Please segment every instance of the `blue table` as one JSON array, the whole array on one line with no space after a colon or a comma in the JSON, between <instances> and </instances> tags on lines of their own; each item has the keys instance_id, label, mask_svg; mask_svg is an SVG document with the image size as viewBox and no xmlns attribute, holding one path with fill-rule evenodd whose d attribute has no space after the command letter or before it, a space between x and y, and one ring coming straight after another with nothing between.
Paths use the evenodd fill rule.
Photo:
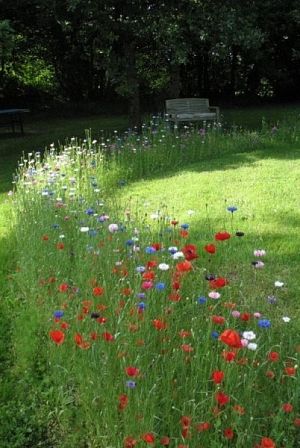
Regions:
<instances>
[{"instance_id":1,"label":"blue table","mask_svg":"<svg viewBox=\"0 0 300 448\"><path fill-rule=\"evenodd\" d=\"M10 126L11 128L13 133L15 133L16 125L20 127L20 130L22 134L24 134L23 123L23 114L26 113L30 113L29 109L0 109L0 125L1 127L5 127Z\"/></svg>"}]
</instances>

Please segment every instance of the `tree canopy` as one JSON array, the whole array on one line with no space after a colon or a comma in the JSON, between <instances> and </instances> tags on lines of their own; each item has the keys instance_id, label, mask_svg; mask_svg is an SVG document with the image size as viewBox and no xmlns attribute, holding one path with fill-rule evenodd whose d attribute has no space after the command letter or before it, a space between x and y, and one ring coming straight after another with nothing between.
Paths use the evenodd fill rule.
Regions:
<instances>
[{"instance_id":1,"label":"tree canopy","mask_svg":"<svg viewBox=\"0 0 300 448\"><path fill-rule=\"evenodd\" d=\"M1 61L0 82L4 99L32 92L44 93L73 101L89 100L98 101L116 96L127 99L132 124L139 121L141 103L150 98L160 104L168 97L191 96L231 99L243 97L279 98L284 99L299 97L300 53L300 8L298 0L251 0L243 3L232 0L184 0L180 1L122 0L19 0L6 2L1 7L0 36L0 55Z\"/></svg>"}]
</instances>

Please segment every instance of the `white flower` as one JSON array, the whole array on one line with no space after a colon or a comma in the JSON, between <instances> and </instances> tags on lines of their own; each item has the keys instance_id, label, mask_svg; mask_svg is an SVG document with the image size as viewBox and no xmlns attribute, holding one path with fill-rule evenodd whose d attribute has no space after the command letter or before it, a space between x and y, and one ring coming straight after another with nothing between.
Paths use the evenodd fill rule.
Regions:
<instances>
[{"instance_id":1,"label":"white flower","mask_svg":"<svg viewBox=\"0 0 300 448\"><path fill-rule=\"evenodd\" d=\"M113 224L113 223L109 225L108 228L109 232L114 233L114 232L118 231L119 228L117 224Z\"/></svg>"},{"instance_id":2,"label":"white flower","mask_svg":"<svg viewBox=\"0 0 300 448\"><path fill-rule=\"evenodd\" d=\"M80 232L85 233L89 231L89 227L81 227L80 230Z\"/></svg>"},{"instance_id":3,"label":"white flower","mask_svg":"<svg viewBox=\"0 0 300 448\"><path fill-rule=\"evenodd\" d=\"M281 318L283 319L282 320L286 323L290 322L291 319L289 317L285 316Z\"/></svg>"},{"instance_id":4,"label":"white flower","mask_svg":"<svg viewBox=\"0 0 300 448\"><path fill-rule=\"evenodd\" d=\"M169 270L169 265L165 263L161 263L158 265L158 269L163 270L161 271L165 271Z\"/></svg>"},{"instance_id":5,"label":"white flower","mask_svg":"<svg viewBox=\"0 0 300 448\"><path fill-rule=\"evenodd\" d=\"M158 214L160 213L152 213L150 216L151 219L158 219L160 215Z\"/></svg>"},{"instance_id":6,"label":"white flower","mask_svg":"<svg viewBox=\"0 0 300 448\"><path fill-rule=\"evenodd\" d=\"M257 344L255 343L250 342L247 346L247 348L253 351L255 351L257 348Z\"/></svg>"},{"instance_id":7,"label":"white flower","mask_svg":"<svg viewBox=\"0 0 300 448\"><path fill-rule=\"evenodd\" d=\"M275 281L274 286L280 288L284 286L284 282L279 281Z\"/></svg>"},{"instance_id":8,"label":"white flower","mask_svg":"<svg viewBox=\"0 0 300 448\"><path fill-rule=\"evenodd\" d=\"M178 251L172 255L172 258L175 260L177 260L181 258L185 258L184 254L182 253L184 252Z\"/></svg>"},{"instance_id":9,"label":"white flower","mask_svg":"<svg viewBox=\"0 0 300 448\"><path fill-rule=\"evenodd\" d=\"M257 249L259 250L254 250L254 256L258 257L262 257L266 255L266 251L262 249Z\"/></svg>"},{"instance_id":10,"label":"white flower","mask_svg":"<svg viewBox=\"0 0 300 448\"><path fill-rule=\"evenodd\" d=\"M66 235L63 234L59 235L60 240L61 239L64 239L66 237L64 236Z\"/></svg>"},{"instance_id":11,"label":"white flower","mask_svg":"<svg viewBox=\"0 0 300 448\"><path fill-rule=\"evenodd\" d=\"M262 261L258 261L254 266L255 268L260 269L264 267L264 263Z\"/></svg>"},{"instance_id":12,"label":"white flower","mask_svg":"<svg viewBox=\"0 0 300 448\"><path fill-rule=\"evenodd\" d=\"M192 215L196 213L195 212L194 210L188 210L187 213L190 217Z\"/></svg>"},{"instance_id":13,"label":"white flower","mask_svg":"<svg viewBox=\"0 0 300 448\"><path fill-rule=\"evenodd\" d=\"M252 331L244 331L242 334L243 338L249 340L247 341L254 340L256 338L256 334Z\"/></svg>"}]
</instances>

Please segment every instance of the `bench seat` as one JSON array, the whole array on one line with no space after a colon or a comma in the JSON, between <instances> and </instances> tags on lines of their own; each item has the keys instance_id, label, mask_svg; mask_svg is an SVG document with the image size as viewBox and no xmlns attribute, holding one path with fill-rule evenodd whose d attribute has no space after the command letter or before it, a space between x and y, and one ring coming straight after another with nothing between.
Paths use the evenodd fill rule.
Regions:
<instances>
[{"instance_id":1,"label":"bench seat","mask_svg":"<svg viewBox=\"0 0 300 448\"><path fill-rule=\"evenodd\" d=\"M209 105L209 100L206 98L181 98L179 99L172 99L166 100L166 113L170 121L176 124L180 122L205 121L219 121L219 107Z\"/></svg>"}]
</instances>

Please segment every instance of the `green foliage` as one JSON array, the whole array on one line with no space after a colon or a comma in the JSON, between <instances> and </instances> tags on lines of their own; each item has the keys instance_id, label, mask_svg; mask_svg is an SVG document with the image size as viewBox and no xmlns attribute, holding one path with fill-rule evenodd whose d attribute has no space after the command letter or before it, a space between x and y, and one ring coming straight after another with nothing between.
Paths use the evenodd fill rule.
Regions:
<instances>
[{"instance_id":1,"label":"green foliage","mask_svg":"<svg viewBox=\"0 0 300 448\"><path fill-rule=\"evenodd\" d=\"M246 414L241 416L226 410L213 418L214 430L203 434L194 432L189 444L193 448L202 444L218 448L229 446L222 436L223 427L233 424L237 435L233 443L239 448L251 447L265 434L289 448L297 447L298 429L293 426L293 417L299 414L299 378L281 378L285 360L298 364L299 316L297 311L299 234L293 204L297 202L298 192L296 187L299 169L299 125L295 118L273 130L265 120L262 128L250 131L230 130L209 127L205 132L189 127L170 133L167 125L156 120L144 126L142 135L116 133L94 139L88 132L84 143L72 139L64 146L54 145L43 158L49 165L44 179L41 157L29 154L20 169L17 195L9 200L13 215L2 225L9 230L8 221L12 224L17 243L0 245L10 253L14 247L16 269L11 269L6 301L1 303L0 349L3 363L0 445L9 448L41 447L46 448L90 447L95 448L123 448L123 437L132 433L138 440L141 433L152 430L156 435L170 435L175 446L182 443L180 421L181 415L190 415L195 423L205 420L214 406L214 388L209 379L220 347L211 345L210 333L212 329L210 307L194 310L194 299L208 287L203 276L207 269L230 276L230 282L220 303L212 303L214 314L224 312L232 325L236 324L221 303L235 301L242 311L257 310L272 319L272 331L258 329L259 351L247 351L248 365L226 363L226 389L232 397L233 404L245 405ZM196 243L199 249L222 227L234 232L238 229L245 231L244 241L234 237L228 245L221 243L217 257L209 260L202 252L189 279L182 280L181 294L185 298L176 304L162 300L159 291L152 291L144 321L136 315L136 296L124 297L124 308L119 309L120 291L125 286L140 292L140 278L135 271L136 264L145 264L149 258L142 252L129 256L126 242L132 235L136 226L140 229L139 240L141 248L159 240L166 248L178 237L180 247L185 244L174 228L169 229L170 216L191 224L190 241ZM91 299L95 303L107 301L109 318L106 329L114 330L116 341L111 344L99 339L89 350L81 350L73 341L74 332L82 331L87 338L92 329L101 333L103 327L89 317L79 320L82 301ZM125 223L125 231L109 236L105 225L98 223L96 239L77 230L82 221L92 227L95 216L85 214L89 206L110 214L110 222ZM138 365L142 372L136 389L128 391L130 404L124 413L117 410L119 392L124 392L123 369L129 364ZM48 334L55 325L52 314L64 304L66 321L71 324L63 346L55 346ZM271 348L280 351L281 362L272 366L277 376L273 382L266 377L266 354ZM179 331L193 327L193 353L185 356L180 349ZM265 271L254 271L251 265L252 251L259 246L267 249ZM287 286L277 292L278 302L274 307L265 301L276 279L283 279ZM52 167L56 176L63 173L53 196L41 196L41 190L55 188L49 175ZM167 319L169 328L155 333L150 321L162 316ZM93 278L104 287L108 295L94 299L91 291ZM129 277L114 277L113 271L124 259ZM295 413L286 416L280 408L283 402L293 402ZM59 292L58 285L67 281L72 288L69 295ZM128 322L143 326L143 331L129 332ZM232 217L225 207L234 204L238 206L238 213ZM55 247L56 241L64 241L67 249L59 253ZM282 324L282 315L292 316L289 324ZM167 250L154 255L167 259ZM50 276L58 277L54 283L47 283ZM159 214L160 218L152 221L151 213ZM26 168L34 166L38 172L34 174ZM77 193L69 196L72 183ZM167 281L167 274L162 272L158 276ZM142 337L146 347L136 344ZM245 323L245 330L256 324ZM42 240L46 232L50 240Z\"/></svg>"},{"instance_id":2,"label":"green foliage","mask_svg":"<svg viewBox=\"0 0 300 448\"><path fill-rule=\"evenodd\" d=\"M16 79L19 84L25 87L30 87L34 88L43 92L54 92L57 88L55 75L54 71L54 67L48 63L44 60L32 54L28 54L23 56L19 59L18 64L11 67L11 76Z\"/></svg>"}]
</instances>

